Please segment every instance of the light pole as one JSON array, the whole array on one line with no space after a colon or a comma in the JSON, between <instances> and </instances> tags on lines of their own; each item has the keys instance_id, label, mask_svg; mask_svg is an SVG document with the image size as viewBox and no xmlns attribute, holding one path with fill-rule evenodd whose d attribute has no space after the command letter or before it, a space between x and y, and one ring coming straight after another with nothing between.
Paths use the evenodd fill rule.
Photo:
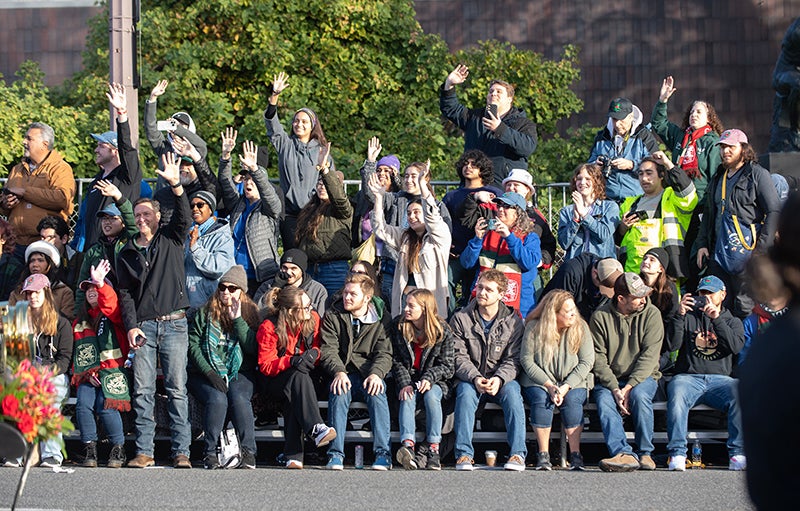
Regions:
<instances>
[{"instance_id":1,"label":"light pole","mask_svg":"<svg viewBox=\"0 0 800 511\"><path fill-rule=\"evenodd\" d=\"M135 25L139 18L139 0L109 0L109 39L110 83L121 83L125 88L127 100L127 107L133 147L138 147L138 95L139 79L137 65L137 34ZM115 112L110 106L110 129L116 131Z\"/></svg>"}]
</instances>

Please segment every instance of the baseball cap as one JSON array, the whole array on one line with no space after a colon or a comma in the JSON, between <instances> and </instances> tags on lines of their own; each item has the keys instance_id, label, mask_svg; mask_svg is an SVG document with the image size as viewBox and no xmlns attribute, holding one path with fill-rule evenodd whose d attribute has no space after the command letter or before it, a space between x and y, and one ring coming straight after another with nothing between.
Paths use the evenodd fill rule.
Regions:
<instances>
[{"instance_id":1,"label":"baseball cap","mask_svg":"<svg viewBox=\"0 0 800 511\"><path fill-rule=\"evenodd\" d=\"M529 187L532 194L536 191L533 183L533 179L531 175L526 169L516 168L511 170L506 178L502 180L502 184L505 188L506 183L512 181L519 182Z\"/></svg>"},{"instance_id":2,"label":"baseball cap","mask_svg":"<svg viewBox=\"0 0 800 511\"><path fill-rule=\"evenodd\" d=\"M43 274L32 274L24 280L24 284L22 290L23 292L30 291L39 291L47 287L51 287L51 284L47 276Z\"/></svg>"},{"instance_id":3,"label":"baseball cap","mask_svg":"<svg viewBox=\"0 0 800 511\"><path fill-rule=\"evenodd\" d=\"M92 138L96 140L97 142L109 144L117 148L118 146L118 140L117 133L113 131L108 131L101 134L91 133Z\"/></svg>"},{"instance_id":4,"label":"baseball cap","mask_svg":"<svg viewBox=\"0 0 800 511\"><path fill-rule=\"evenodd\" d=\"M519 194L515 192L505 192L503 195L494 199L493 202L498 203L503 203L510 206L516 206L525 211L527 207L525 199Z\"/></svg>"},{"instance_id":5,"label":"baseball cap","mask_svg":"<svg viewBox=\"0 0 800 511\"><path fill-rule=\"evenodd\" d=\"M651 291L653 289L646 285L638 274L630 272L626 272L619 278L617 280L614 286L615 294L627 296L632 296L638 298L642 298L647 296Z\"/></svg>"},{"instance_id":6,"label":"baseball cap","mask_svg":"<svg viewBox=\"0 0 800 511\"><path fill-rule=\"evenodd\" d=\"M719 278L712 275L708 275L701 279L698 285L697 291L707 291L713 293L726 289L724 282Z\"/></svg>"},{"instance_id":7,"label":"baseball cap","mask_svg":"<svg viewBox=\"0 0 800 511\"><path fill-rule=\"evenodd\" d=\"M716 145L727 145L731 146L744 143L748 143L748 139L745 133L738 129L730 129L724 131L720 136L720 138Z\"/></svg>"},{"instance_id":8,"label":"baseball cap","mask_svg":"<svg viewBox=\"0 0 800 511\"><path fill-rule=\"evenodd\" d=\"M616 120L620 120L626 118L629 114L633 112L633 104L629 99L620 97L612 100L609 106L608 116Z\"/></svg>"},{"instance_id":9,"label":"baseball cap","mask_svg":"<svg viewBox=\"0 0 800 511\"><path fill-rule=\"evenodd\" d=\"M598 279L603 286L612 288L617 278L623 274L624 270L622 264L615 258L605 258L599 260L596 264Z\"/></svg>"},{"instance_id":10,"label":"baseball cap","mask_svg":"<svg viewBox=\"0 0 800 511\"><path fill-rule=\"evenodd\" d=\"M122 216L121 212L117 206L113 202L110 203L104 208L96 214L96 218L101 218L105 216Z\"/></svg>"}]
</instances>

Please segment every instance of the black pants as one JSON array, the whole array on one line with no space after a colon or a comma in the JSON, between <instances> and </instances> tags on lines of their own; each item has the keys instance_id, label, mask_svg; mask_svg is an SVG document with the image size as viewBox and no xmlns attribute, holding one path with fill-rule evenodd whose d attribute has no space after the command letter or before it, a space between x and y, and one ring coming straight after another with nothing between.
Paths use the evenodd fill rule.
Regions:
<instances>
[{"instance_id":1,"label":"black pants","mask_svg":"<svg viewBox=\"0 0 800 511\"><path fill-rule=\"evenodd\" d=\"M280 231L284 252L292 248L296 248L295 239L295 234L297 226L297 215L291 215L287 213L280 223Z\"/></svg>"},{"instance_id":2,"label":"black pants","mask_svg":"<svg viewBox=\"0 0 800 511\"><path fill-rule=\"evenodd\" d=\"M284 454L290 459L303 460L305 434L311 432L315 425L323 422L317 402L315 387L309 374L299 372L292 367L275 376L266 378L267 391L274 396L283 396L286 401L284 408L284 429L285 441Z\"/></svg>"}]
</instances>

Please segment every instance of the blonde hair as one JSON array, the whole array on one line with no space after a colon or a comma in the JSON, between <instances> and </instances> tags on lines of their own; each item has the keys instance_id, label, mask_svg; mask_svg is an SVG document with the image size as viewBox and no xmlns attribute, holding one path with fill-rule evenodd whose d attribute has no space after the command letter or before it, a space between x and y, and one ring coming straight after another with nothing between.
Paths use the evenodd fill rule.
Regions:
<instances>
[{"instance_id":1,"label":"blonde hair","mask_svg":"<svg viewBox=\"0 0 800 511\"><path fill-rule=\"evenodd\" d=\"M542 361L547 362L552 361L563 337L567 339L569 353L577 354L583 339L586 324L582 317L578 315L576 323L562 332L557 331L557 314L569 300L575 301L573 295L568 291L557 289L547 293L536 307L526 318L526 323L533 322L531 338L535 352L540 356Z\"/></svg>"},{"instance_id":2,"label":"blonde hair","mask_svg":"<svg viewBox=\"0 0 800 511\"><path fill-rule=\"evenodd\" d=\"M43 288L45 297L43 304L39 309L29 308L30 312L30 325L35 334L54 336L57 333L59 313L56 309L53 294L50 287Z\"/></svg>"},{"instance_id":3,"label":"blonde hair","mask_svg":"<svg viewBox=\"0 0 800 511\"><path fill-rule=\"evenodd\" d=\"M417 288L406 294L406 300L413 297L422 308L422 318L424 325L423 332L424 338L418 340L415 334L413 322L403 319L399 322L398 329L406 342L419 344L420 348L424 349L432 346L439 342L443 339L444 333L443 320L439 317L437 304L434 296L432 292L426 289L421 288Z\"/></svg>"}]
</instances>

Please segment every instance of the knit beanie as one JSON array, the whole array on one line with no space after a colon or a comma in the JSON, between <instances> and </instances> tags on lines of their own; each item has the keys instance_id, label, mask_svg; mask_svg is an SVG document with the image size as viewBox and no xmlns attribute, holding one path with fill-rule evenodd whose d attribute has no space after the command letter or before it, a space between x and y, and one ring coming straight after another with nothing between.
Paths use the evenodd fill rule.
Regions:
<instances>
[{"instance_id":1,"label":"knit beanie","mask_svg":"<svg viewBox=\"0 0 800 511\"><path fill-rule=\"evenodd\" d=\"M217 207L217 203L216 199L213 194L205 190L200 190L191 195L190 199L198 198L204 202L209 205L212 212L216 211Z\"/></svg>"},{"instance_id":2,"label":"knit beanie","mask_svg":"<svg viewBox=\"0 0 800 511\"><path fill-rule=\"evenodd\" d=\"M245 268L241 265L234 265L220 278L220 284L232 284L247 292L248 287L248 283Z\"/></svg>"},{"instance_id":3,"label":"knit beanie","mask_svg":"<svg viewBox=\"0 0 800 511\"><path fill-rule=\"evenodd\" d=\"M307 255L303 251L299 249L294 248L286 251L281 258L280 262L282 266L285 263L289 263L297 265L303 272L307 272Z\"/></svg>"}]
</instances>

